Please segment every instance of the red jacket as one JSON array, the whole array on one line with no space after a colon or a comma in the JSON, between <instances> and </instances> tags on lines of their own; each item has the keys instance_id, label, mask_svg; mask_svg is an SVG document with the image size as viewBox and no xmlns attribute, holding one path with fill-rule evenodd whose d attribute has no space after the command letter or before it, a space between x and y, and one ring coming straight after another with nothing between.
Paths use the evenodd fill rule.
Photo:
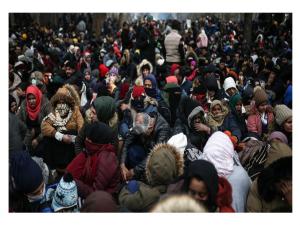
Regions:
<instances>
[{"instance_id":1,"label":"red jacket","mask_svg":"<svg viewBox=\"0 0 300 225\"><path fill-rule=\"evenodd\" d=\"M77 185L79 194L81 197L85 198L91 193L97 190L102 190L111 193L111 194L116 192L120 181L120 171L115 149L113 145L109 144L98 144L87 141L85 141L85 144L87 151L86 153L82 152L67 166L67 171L71 173Z\"/></svg>"},{"instance_id":2,"label":"red jacket","mask_svg":"<svg viewBox=\"0 0 300 225\"><path fill-rule=\"evenodd\" d=\"M227 180L227 179L223 177L219 177L218 182L218 191L216 199L216 203L219 209L219 212L235 212L231 205L232 203L232 188L230 184Z\"/></svg>"}]
</instances>

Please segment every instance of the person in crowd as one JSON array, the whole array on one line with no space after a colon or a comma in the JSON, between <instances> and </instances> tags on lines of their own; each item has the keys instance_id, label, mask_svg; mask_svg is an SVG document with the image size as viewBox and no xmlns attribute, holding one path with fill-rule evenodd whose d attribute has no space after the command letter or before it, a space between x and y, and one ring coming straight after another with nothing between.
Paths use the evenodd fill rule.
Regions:
<instances>
[{"instance_id":1,"label":"person in crowd","mask_svg":"<svg viewBox=\"0 0 300 225\"><path fill-rule=\"evenodd\" d=\"M57 173L62 175L65 171L66 166L71 162L75 155L74 147L75 139L79 131L83 125L83 118L80 112L79 106L75 104L75 99L71 95L70 90L66 87L61 87L57 92L51 99L52 108L52 112L47 115L43 120L41 126L41 132L45 139L43 153L45 161L49 166L51 170L55 169Z\"/></svg>"},{"instance_id":2,"label":"person in crowd","mask_svg":"<svg viewBox=\"0 0 300 225\"><path fill-rule=\"evenodd\" d=\"M254 100L255 104L253 105L249 116L248 115L247 123L247 127L249 132L257 134L260 137L264 138L264 134L265 135L269 134L272 130L273 123L274 119L274 117L271 106L268 105L268 98L266 93L263 89L259 88L254 93Z\"/></svg>"},{"instance_id":3,"label":"person in crowd","mask_svg":"<svg viewBox=\"0 0 300 225\"><path fill-rule=\"evenodd\" d=\"M27 129L25 137L23 142L29 152L34 155L35 150L37 150L38 145L42 142L43 138L43 133L42 135L41 128L42 120L50 113L51 109L51 105L48 99L43 95L41 91L38 87L34 85L29 85L26 90L26 99L22 103L19 111L17 115L20 120L26 125Z\"/></svg>"},{"instance_id":4,"label":"person in crowd","mask_svg":"<svg viewBox=\"0 0 300 225\"><path fill-rule=\"evenodd\" d=\"M247 200L247 212L292 212L292 156L288 157L283 157L276 160L272 162L269 166L265 168L256 180L252 183L250 191Z\"/></svg>"},{"instance_id":5,"label":"person in crowd","mask_svg":"<svg viewBox=\"0 0 300 225\"><path fill-rule=\"evenodd\" d=\"M226 178L219 176L216 169L213 164L208 161L204 160L194 160L190 165L188 169L188 174L184 181L183 188L184 192L188 193L190 196L198 202L203 204L207 208L209 212L235 212L231 205L233 197L231 185Z\"/></svg>"},{"instance_id":6,"label":"person in crowd","mask_svg":"<svg viewBox=\"0 0 300 225\"><path fill-rule=\"evenodd\" d=\"M238 156L234 150L233 142L231 140L225 133L218 131L211 135L206 144L203 150L203 159L211 162L215 167L219 176L224 177L228 180L232 187L232 208L237 212L245 212L248 193L251 184L251 180L243 167L240 162Z\"/></svg>"},{"instance_id":7,"label":"person in crowd","mask_svg":"<svg viewBox=\"0 0 300 225\"><path fill-rule=\"evenodd\" d=\"M102 122L95 122L87 125L86 130L85 150L78 154L67 167L66 170L73 175L78 188L78 192L80 197L85 198L94 191L98 190L102 190L112 194L115 194L117 191L118 185L120 181L120 175L119 164L117 158L117 152L115 148L112 144L114 134L112 129L109 126Z\"/></svg>"},{"instance_id":8,"label":"person in crowd","mask_svg":"<svg viewBox=\"0 0 300 225\"><path fill-rule=\"evenodd\" d=\"M182 37L179 33L179 32L181 29L181 25L179 21L177 20L173 20L172 23L172 29L170 33L165 37L164 44L166 51L166 61L170 66L175 63L181 65L184 59L184 44L181 42L183 42Z\"/></svg>"},{"instance_id":9,"label":"person in crowd","mask_svg":"<svg viewBox=\"0 0 300 225\"><path fill-rule=\"evenodd\" d=\"M125 140L124 146L122 151L121 162L121 169L122 175L125 181L131 180L133 177L142 179L145 168L146 160L147 156L151 151L155 144L165 142L168 140L170 133L170 128L167 122L163 118L160 114L153 115L153 117L146 113L138 113L135 118L133 127L128 136Z\"/></svg>"},{"instance_id":10,"label":"person in crowd","mask_svg":"<svg viewBox=\"0 0 300 225\"><path fill-rule=\"evenodd\" d=\"M51 212L50 206L46 202L45 194L46 186L42 172L42 171L38 164L32 159L28 152L24 151L15 151L9 153L9 212ZM30 174L30 176L27 175Z\"/></svg>"},{"instance_id":11,"label":"person in crowd","mask_svg":"<svg viewBox=\"0 0 300 225\"><path fill-rule=\"evenodd\" d=\"M116 108L115 103L112 97L108 96L100 96L93 101L91 108L91 121L92 123L98 121L105 123L110 127L113 129L115 136L114 134L113 142L116 147L118 146L117 140L118 128L118 116L116 112ZM76 137L75 142L75 153L76 155L80 153L83 149L86 136L86 125L90 122L85 122Z\"/></svg>"},{"instance_id":12,"label":"person in crowd","mask_svg":"<svg viewBox=\"0 0 300 225\"><path fill-rule=\"evenodd\" d=\"M64 213L79 212L80 202L80 198L79 200L77 186L71 174L70 173L66 173L60 180L58 183L49 186L46 193L46 200L47 202L51 202L51 210L56 213Z\"/></svg>"},{"instance_id":13,"label":"person in crowd","mask_svg":"<svg viewBox=\"0 0 300 225\"><path fill-rule=\"evenodd\" d=\"M178 177L183 174L183 160L180 156L175 147L167 144L162 143L156 145L151 151L147 158L145 168L146 179L146 183L140 181L132 180L130 181L124 186L119 195L119 199L120 205L130 211L135 212L146 212L150 210L159 200L161 195L165 193L169 184Z\"/></svg>"},{"instance_id":14,"label":"person in crowd","mask_svg":"<svg viewBox=\"0 0 300 225\"><path fill-rule=\"evenodd\" d=\"M207 115L207 125L214 131L225 131L227 130L231 132L233 136L235 136L237 140L236 141L237 143L240 139L241 141L242 135L241 130L236 121L235 118L229 110L222 102L218 100L214 100L211 104L210 107L210 111Z\"/></svg>"},{"instance_id":15,"label":"person in crowd","mask_svg":"<svg viewBox=\"0 0 300 225\"><path fill-rule=\"evenodd\" d=\"M277 105L276 105L274 109L275 119L276 124L275 125L275 130L281 132L287 137L289 146L292 147L292 135L293 131L292 122L292 110L285 105L281 104Z\"/></svg>"},{"instance_id":16,"label":"person in crowd","mask_svg":"<svg viewBox=\"0 0 300 225\"><path fill-rule=\"evenodd\" d=\"M231 96L229 100L229 105L231 112L231 113L235 119L239 128L241 131L241 140L242 140L247 137L248 133L248 131L246 121L246 116L244 112L243 114L243 107L242 98L240 94L236 94L232 96Z\"/></svg>"}]
</instances>

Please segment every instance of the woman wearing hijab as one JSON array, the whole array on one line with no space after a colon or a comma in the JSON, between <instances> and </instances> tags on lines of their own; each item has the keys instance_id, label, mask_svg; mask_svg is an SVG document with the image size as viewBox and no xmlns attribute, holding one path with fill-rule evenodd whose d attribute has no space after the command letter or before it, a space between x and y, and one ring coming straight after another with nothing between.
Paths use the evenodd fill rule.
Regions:
<instances>
[{"instance_id":1,"label":"woman wearing hijab","mask_svg":"<svg viewBox=\"0 0 300 225\"><path fill-rule=\"evenodd\" d=\"M38 87L33 85L29 85L26 90L26 99L21 103L20 110L18 114L19 119L27 125L27 131L24 139L24 143L27 149L33 154L33 149L34 151L42 140L43 136L40 128L43 118L49 114L51 110L51 106L48 100L42 93Z\"/></svg>"},{"instance_id":2,"label":"woman wearing hijab","mask_svg":"<svg viewBox=\"0 0 300 225\"><path fill-rule=\"evenodd\" d=\"M226 106L224 106L222 102L218 100L214 100L211 104L210 107L210 111L207 116L207 124L215 131L224 131L229 130L232 134L233 136L237 138L237 140L235 141L241 140L242 134L240 129L233 115L231 114Z\"/></svg>"},{"instance_id":3,"label":"woman wearing hijab","mask_svg":"<svg viewBox=\"0 0 300 225\"><path fill-rule=\"evenodd\" d=\"M233 199L232 206L236 212L244 212L248 193L251 183L251 181L247 173L240 163L238 156L234 150L233 144L231 140L227 135L222 132L217 131L211 135L206 144L203 150L203 159L208 161L212 163L215 167L217 171L219 177L224 177L228 180L232 187L232 197Z\"/></svg>"},{"instance_id":4,"label":"woman wearing hijab","mask_svg":"<svg viewBox=\"0 0 300 225\"><path fill-rule=\"evenodd\" d=\"M231 206L232 200L232 189L229 183L226 178L218 176L216 169L213 164L205 160L196 160L190 163L188 170L188 174L184 181L183 187L183 191L188 193L191 196L198 202L204 204L207 208L209 212L234 212L234 210Z\"/></svg>"}]
</instances>

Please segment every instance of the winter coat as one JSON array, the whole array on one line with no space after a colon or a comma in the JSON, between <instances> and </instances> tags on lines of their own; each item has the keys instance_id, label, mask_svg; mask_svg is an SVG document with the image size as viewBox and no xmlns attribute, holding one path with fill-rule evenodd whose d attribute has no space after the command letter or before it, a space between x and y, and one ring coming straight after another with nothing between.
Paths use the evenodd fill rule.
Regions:
<instances>
[{"instance_id":1,"label":"winter coat","mask_svg":"<svg viewBox=\"0 0 300 225\"><path fill-rule=\"evenodd\" d=\"M26 125L21 121L19 119L15 114L9 112L9 151L22 150L23 148L23 140L25 136L26 132Z\"/></svg>"},{"instance_id":2,"label":"winter coat","mask_svg":"<svg viewBox=\"0 0 300 225\"><path fill-rule=\"evenodd\" d=\"M260 137L262 134L262 126L261 117L259 113L256 108L254 110L253 108L251 115L248 116L247 123L248 132L250 132L257 133ZM273 126L274 117L273 113L272 113L270 108L268 108L266 112L267 113L268 121L268 130L269 132L272 128L270 127Z\"/></svg>"},{"instance_id":3,"label":"winter coat","mask_svg":"<svg viewBox=\"0 0 300 225\"><path fill-rule=\"evenodd\" d=\"M98 144L86 141L86 151L81 153L74 158L67 168L67 171L71 173L77 185L79 194L81 197L86 198L88 195L97 190L102 190L108 192L112 194L116 192L120 181L120 172L117 158L115 149L113 145L109 144Z\"/></svg>"},{"instance_id":4,"label":"winter coat","mask_svg":"<svg viewBox=\"0 0 300 225\"><path fill-rule=\"evenodd\" d=\"M178 32L177 30L172 30L166 37L164 43L166 51L166 61L169 63L179 63L181 62L181 58L179 50L179 45L182 37L181 36Z\"/></svg>"},{"instance_id":5,"label":"winter coat","mask_svg":"<svg viewBox=\"0 0 300 225\"><path fill-rule=\"evenodd\" d=\"M261 197L258 192L257 183L257 178L252 184L248 195L246 208L247 212L271 212L274 210L282 208L287 208L290 206L278 196L273 200L271 202L267 202L261 198Z\"/></svg>"},{"instance_id":6,"label":"winter coat","mask_svg":"<svg viewBox=\"0 0 300 225\"><path fill-rule=\"evenodd\" d=\"M26 123L27 129L26 134L24 140L24 144L27 146L31 146L31 143L34 138L36 138L38 142L41 142L43 138L43 135L40 129L40 125L38 128L35 128L35 136L33 136L31 130L28 126L27 121L28 114L26 108L26 100L24 100L21 105L20 108L20 110L17 116L25 125ZM37 121L37 124L41 125L43 120L51 111L51 105L48 99L43 95L42 98L40 110Z\"/></svg>"},{"instance_id":7,"label":"winter coat","mask_svg":"<svg viewBox=\"0 0 300 225\"><path fill-rule=\"evenodd\" d=\"M165 142L169 139L170 133L170 129L169 125L162 116L158 113L156 119L156 121L153 133L151 136L146 138L140 135L136 135L133 130L132 132L131 130L125 141L121 158L121 163L125 163L127 155L128 149L132 144L140 143L144 148L147 152L147 155L156 144ZM143 173L145 169L146 163L146 159L134 168L134 172L137 176L141 176Z\"/></svg>"},{"instance_id":8,"label":"winter coat","mask_svg":"<svg viewBox=\"0 0 300 225\"><path fill-rule=\"evenodd\" d=\"M155 60L155 42L153 37L148 28L144 27L140 27L137 32L136 37L136 48L140 50L141 59L146 59L152 63L154 66Z\"/></svg>"},{"instance_id":9,"label":"winter coat","mask_svg":"<svg viewBox=\"0 0 300 225\"><path fill-rule=\"evenodd\" d=\"M149 210L159 199L161 195L167 191L167 186L178 177L183 174L183 159L174 147L170 145L166 144L157 144L153 149L147 158L146 169L147 184L142 182L130 181L129 184L122 189L119 195L119 201L121 205L131 211L140 211L144 212Z\"/></svg>"},{"instance_id":10,"label":"winter coat","mask_svg":"<svg viewBox=\"0 0 300 225\"><path fill-rule=\"evenodd\" d=\"M71 144L67 144L61 141L56 140L55 135L58 129L51 118L51 114L50 114L43 119L41 126L41 131L45 139L44 142L45 147L44 151L46 163L51 167L49 168L61 167L66 168L67 164L71 162L75 155L74 150L74 146L73 141ZM62 100L64 102L70 105L70 107L73 113L70 118L65 125L66 130L61 133L68 134L76 136L83 125L83 118L80 112L79 106L75 105L75 100L68 94L68 90L65 88L60 88L57 92L51 99L52 108L53 108L52 114L55 115L55 109L58 102Z\"/></svg>"}]
</instances>

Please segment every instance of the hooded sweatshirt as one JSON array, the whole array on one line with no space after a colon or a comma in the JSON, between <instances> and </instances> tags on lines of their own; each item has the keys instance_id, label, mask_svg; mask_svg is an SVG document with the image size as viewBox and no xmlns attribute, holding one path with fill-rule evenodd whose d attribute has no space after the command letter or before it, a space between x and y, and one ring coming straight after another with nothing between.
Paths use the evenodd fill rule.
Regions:
<instances>
[{"instance_id":1,"label":"hooded sweatshirt","mask_svg":"<svg viewBox=\"0 0 300 225\"><path fill-rule=\"evenodd\" d=\"M227 135L222 132L215 132L208 140L204 148L203 153L203 159L207 160L213 163L217 171L219 176L227 178L230 183L232 187L233 202L232 206L236 212L244 212L248 193L251 183L251 181L247 173L240 163L237 155L234 150L233 145L230 139Z\"/></svg>"}]
</instances>

